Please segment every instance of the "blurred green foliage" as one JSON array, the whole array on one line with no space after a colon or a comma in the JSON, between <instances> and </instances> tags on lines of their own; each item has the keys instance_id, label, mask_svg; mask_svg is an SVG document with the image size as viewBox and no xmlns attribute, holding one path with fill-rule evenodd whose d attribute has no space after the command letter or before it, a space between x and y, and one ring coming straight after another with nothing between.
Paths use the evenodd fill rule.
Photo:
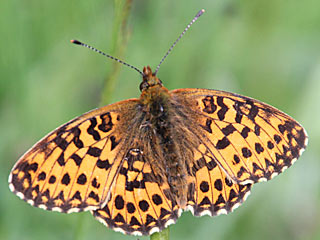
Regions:
<instances>
[{"instance_id":1,"label":"blurred green foliage","mask_svg":"<svg viewBox=\"0 0 320 240\"><path fill-rule=\"evenodd\" d=\"M302 123L310 135L309 146L299 161L291 168L270 182L255 185L249 198L240 208L227 216L195 218L187 211L170 230L171 239L246 239L320 239L320 123L320 10L319 0L293 1L208 0L190 1L152 1L142 0L133 2L128 24L130 35L123 59L139 68L149 64L154 69L171 44L199 9L205 8L206 12L178 44L162 66L158 75L168 89L194 87L220 89L250 96L273 105L289 114ZM17 198L8 189L7 178L11 168L18 158L39 139L54 128L83 113L98 106L104 81L112 72L113 62L85 49L69 44L70 39L79 39L109 53L112 49L112 32L115 16L114 1L102 0L93 1L79 0L75 1L3 0L0 4L0 157L0 239L137 239L105 228L88 213L64 214L44 211L30 206ZM122 66L111 97L107 97L113 102L139 96L140 75L128 68Z\"/></svg>"}]
</instances>

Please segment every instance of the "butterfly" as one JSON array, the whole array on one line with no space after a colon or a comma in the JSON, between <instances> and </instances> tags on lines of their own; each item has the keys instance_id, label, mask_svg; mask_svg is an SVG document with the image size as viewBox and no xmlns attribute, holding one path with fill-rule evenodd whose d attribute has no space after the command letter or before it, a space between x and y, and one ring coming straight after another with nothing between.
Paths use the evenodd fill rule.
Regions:
<instances>
[{"instance_id":1,"label":"butterfly","mask_svg":"<svg viewBox=\"0 0 320 240\"><path fill-rule=\"evenodd\" d=\"M148 65L141 71L126 63L143 75L140 86L141 98L125 100L93 110L78 117L59 127L47 135L22 156L14 166L9 177L9 186L11 191L30 204L43 209L67 213L85 211L90 211L92 215L107 226L122 233L136 235L147 235L160 231L176 221L184 210L190 210L194 216L227 214L239 206L247 197L253 184L271 179L291 166L302 153L307 144L307 134L303 127L288 115L271 106L254 99L229 92L205 89L180 89L169 91L156 75L160 65L176 43L190 26L203 12L202 9L192 21L163 58L154 73ZM72 42L92 49L101 53L100 51L73 39Z\"/></svg>"}]
</instances>

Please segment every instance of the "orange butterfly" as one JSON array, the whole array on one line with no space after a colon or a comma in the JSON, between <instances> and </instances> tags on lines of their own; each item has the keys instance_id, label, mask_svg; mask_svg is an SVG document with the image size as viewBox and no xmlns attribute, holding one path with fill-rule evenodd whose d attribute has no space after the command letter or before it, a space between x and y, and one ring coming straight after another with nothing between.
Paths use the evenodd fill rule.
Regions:
<instances>
[{"instance_id":1,"label":"orange butterfly","mask_svg":"<svg viewBox=\"0 0 320 240\"><path fill-rule=\"evenodd\" d=\"M203 13L202 9L179 37L162 60L153 74L149 66L144 68L143 72L128 64L124 63L141 73L143 79L140 85L141 95L139 99L131 99L105 106L87 113L69 122L50 133L24 154L14 166L9 177L9 186L12 192L32 205L43 209L69 213L89 210L100 221L109 227L126 234L147 235L159 231L175 222L184 210L190 210L195 216L226 214L240 205L248 195L253 183L269 180L291 166L301 154L307 145L307 135L302 126L289 116L269 105L247 97L222 91L202 89L181 89L168 91L156 75L160 65L176 43L191 25ZM85 46L101 53L100 51L73 39L73 43ZM123 62L108 55L119 62Z\"/></svg>"}]
</instances>

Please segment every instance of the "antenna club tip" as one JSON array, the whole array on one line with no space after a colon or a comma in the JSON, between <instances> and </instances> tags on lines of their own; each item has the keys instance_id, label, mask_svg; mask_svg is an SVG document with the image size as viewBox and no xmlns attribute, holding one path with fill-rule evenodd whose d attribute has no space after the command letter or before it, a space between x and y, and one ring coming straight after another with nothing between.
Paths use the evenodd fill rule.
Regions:
<instances>
[{"instance_id":1,"label":"antenna club tip","mask_svg":"<svg viewBox=\"0 0 320 240\"><path fill-rule=\"evenodd\" d=\"M200 17L205 11L205 9L201 9L197 14L196 17Z\"/></svg>"},{"instance_id":2,"label":"antenna club tip","mask_svg":"<svg viewBox=\"0 0 320 240\"><path fill-rule=\"evenodd\" d=\"M70 42L74 44L81 45L81 42L77 40L70 40Z\"/></svg>"}]
</instances>

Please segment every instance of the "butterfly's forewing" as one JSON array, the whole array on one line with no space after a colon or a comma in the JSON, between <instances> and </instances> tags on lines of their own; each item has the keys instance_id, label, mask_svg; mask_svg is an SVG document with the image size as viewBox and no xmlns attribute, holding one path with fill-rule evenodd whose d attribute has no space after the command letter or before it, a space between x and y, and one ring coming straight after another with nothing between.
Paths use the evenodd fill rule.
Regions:
<instances>
[{"instance_id":1,"label":"butterfly's forewing","mask_svg":"<svg viewBox=\"0 0 320 240\"><path fill-rule=\"evenodd\" d=\"M58 128L49 134L31 148L27 153L22 156L13 168L9 177L9 185L11 190L18 196L32 205L49 210L67 212L80 211L102 207L109 196L109 191L114 183L114 179L118 172L122 164L122 153L126 148L126 138L119 134L135 120L131 118L130 113L135 112L138 100L133 99L124 101L94 110L79 117Z\"/></svg>"},{"instance_id":2,"label":"butterfly's forewing","mask_svg":"<svg viewBox=\"0 0 320 240\"><path fill-rule=\"evenodd\" d=\"M147 157L136 145L127 152L124 158L124 163L120 171L118 176L116 176L114 188L112 190L110 199L106 205L101 209L93 211L93 215L101 222L107 226L115 230L126 234L141 235L148 235L160 231L166 226L175 222L179 215L178 207L170 195L165 193L169 188L168 183L164 182L160 184L155 181L154 176L156 175L151 168L149 162L154 161L151 159L144 159Z\"/></svg>"},{"instance_id":3,"label":"butterfly's forewing","mask_svg":"<svg viewBox=\"0 0 320 240\"><path fill-rule=\"evenodd\" d=\"M301 154L307 145L307 135L302 126L289 116L271 106L250 98L221 91L201 89L178 89L170 92L174 101L181 103L188 109L187 115L196 121L188 128L201 140L201 144L194 154L194 162L192 166L196 180L195 186L190 185L189 188L194 188L194 194L190 195L188 204L196 215L208 214L213 215L230 211L242 201L249 191L252 183L268 180L282 172L293 164Z\"/></svg>"}]
</instances>

